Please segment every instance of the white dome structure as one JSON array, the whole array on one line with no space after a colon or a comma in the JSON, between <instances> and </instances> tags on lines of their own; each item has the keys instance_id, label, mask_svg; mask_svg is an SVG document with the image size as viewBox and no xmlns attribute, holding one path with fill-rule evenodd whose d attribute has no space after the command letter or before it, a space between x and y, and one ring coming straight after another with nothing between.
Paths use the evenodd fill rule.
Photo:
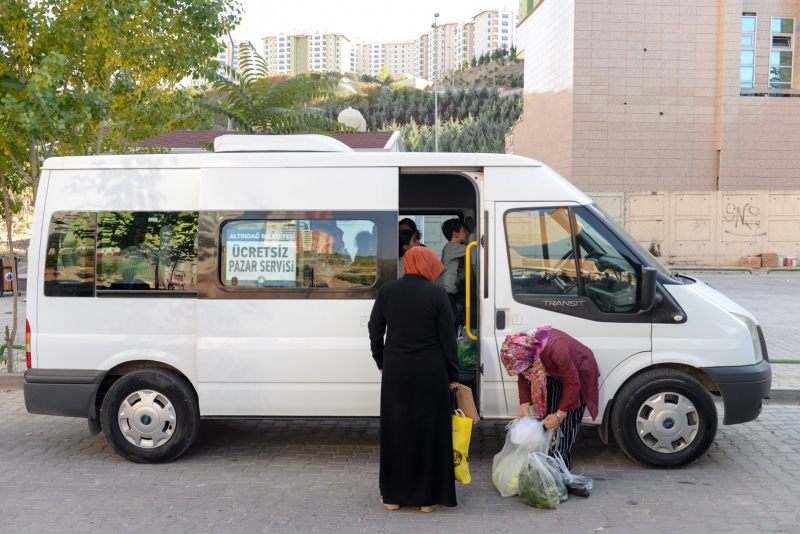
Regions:
<instances>
[{"instance_id":1,"label":"white dome structure","mask_svg":"<svg viewBox=\"0 0 800 534\"><path fill-rule=\"evenodd\" d=\"M366 127L367 125L365 120L361 113L349 106L338 115L337 121L353 129L357 132L366 132Z\"/></svg>"}]
</instances>

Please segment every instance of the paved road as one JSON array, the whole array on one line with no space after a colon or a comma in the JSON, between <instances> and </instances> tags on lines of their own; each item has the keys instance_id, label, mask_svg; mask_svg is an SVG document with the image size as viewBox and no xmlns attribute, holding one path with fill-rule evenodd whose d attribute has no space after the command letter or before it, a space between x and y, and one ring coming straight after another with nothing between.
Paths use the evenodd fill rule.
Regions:
<instances>
[{"instance_id":1,"label":"paved road","mask_svg":"<svg viewBox=\"0 0 800 534\"><path fill-rule=\"evenodd\" d=\"M760 273L752 274L733 272L728 273L706 272L688 272L689 275L699 278L724 294L754 314L762 325L771 359L800 359L800 272L774 272L770 274ZM800 388L800 364L773 365L773 387L783 387Z\"/></svg>"},{"instance_id":2,"label":"paved road","mask_svg":"<svg viewBox=\"0 0 800 534\"><path fill-rule=\"evenodd\" d=\"M800 516L796 505L797 482L800 478L800 407L771 405L757 422L722 429L708 455L684 470L648 470L636 466L615 446L603 446L591 429L585 429L575 447L575 468L594 478L597 486L589 500L572 498L557 511L527 509L517 498L502 499L491 483L491 461L504 440L504 424L484 422L475 430L471 451L472 484L457 487L459 507L426 514L404 509L390 513L378 502L378 421L374 419L337 421L275 420L252 422L204 421L197 444L183 459L168 465L154 466L131 464L115 455L102 437L91 437L83 420L28 415L20 391L0 392L0 485L4 504L0 519L0 532L88 531L109 532L428 532L595 532L602 527L604 533L763 532L800 532Z\"/></svg>"}]
</instances>

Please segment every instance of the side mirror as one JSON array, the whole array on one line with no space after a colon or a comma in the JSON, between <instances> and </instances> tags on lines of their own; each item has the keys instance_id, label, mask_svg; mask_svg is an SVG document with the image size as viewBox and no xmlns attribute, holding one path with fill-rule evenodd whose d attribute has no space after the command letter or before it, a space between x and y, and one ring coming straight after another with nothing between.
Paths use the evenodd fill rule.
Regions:
<instances>
[{"instance_id":1,"label":"side mirror","mask_svg":"<svg viewBox=\"0 0 800 534\"><path fill-rule=\"evenodd\" d=\"M641 303L640 310L643 312L649 312L655 304L657 291L657 270L651 267L642 267L642 282Z\"/></svg>"}]
</instances>

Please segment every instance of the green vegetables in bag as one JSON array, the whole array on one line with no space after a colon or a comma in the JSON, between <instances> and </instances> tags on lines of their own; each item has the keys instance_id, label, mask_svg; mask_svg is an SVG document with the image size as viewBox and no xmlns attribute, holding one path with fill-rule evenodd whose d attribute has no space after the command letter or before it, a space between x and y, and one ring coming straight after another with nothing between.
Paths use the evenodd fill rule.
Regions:
<instances>
[{"instance_id":1,"label":"green vegetables in bag","mask_svg":"<svg viewBox=\"0 0 800 534\"><path fill-rule=\"evenodd\" d=\"M477 359L477 343L466 337L458 338L458 357L460 370L466 372L475 372L477 367L476 363Z\"/></svg>"},{"instance_id":2,"label":"green vegetables in bag","mask_svg":"<svg viewBox=\"0 0 800 534\"><path fill-rule=\"evenodd\" d=\"M519 492L522 502L526 505L542 509L557 509L560 503L566 501L568 497L567 491L558 474L549 464L547 457L540 453L534 453L528 456L528 462L521 468L519 479Z\"/></svg>"}]
</instances>

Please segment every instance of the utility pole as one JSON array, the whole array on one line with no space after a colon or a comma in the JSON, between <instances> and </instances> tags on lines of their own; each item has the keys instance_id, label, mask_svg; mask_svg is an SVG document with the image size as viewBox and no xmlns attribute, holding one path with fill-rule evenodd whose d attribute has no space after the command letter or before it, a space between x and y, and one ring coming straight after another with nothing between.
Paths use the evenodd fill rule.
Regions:
<instances>
[{"instance_id":1,"label":"utility pole","mask_svg":"<svg viewBox=\"0 0 800 534\"><path fill-rule=\"evenodd\" d=\"M434 83L435 107L435 152L439 152L439 125L438 104L438 92L435 84Z\"/></svg>"},{"instance_id":2,"label":"utility pole","mask_svg":"<svg viewBox=\"0 0 800 534\"><path fill-rule=\"evenodd\" d=\"M435 81L433 87L435 102L435 152L439 152L439 125L438 102L438 93ZM439 59L438 54L439 50L438 41L437 25L439 14L438 12L434 14L434 22L432 25L436 45L436 52L435 57L438 64ZM437 73L438 75L438 68Z\"/></svg>"}]
</instances>

